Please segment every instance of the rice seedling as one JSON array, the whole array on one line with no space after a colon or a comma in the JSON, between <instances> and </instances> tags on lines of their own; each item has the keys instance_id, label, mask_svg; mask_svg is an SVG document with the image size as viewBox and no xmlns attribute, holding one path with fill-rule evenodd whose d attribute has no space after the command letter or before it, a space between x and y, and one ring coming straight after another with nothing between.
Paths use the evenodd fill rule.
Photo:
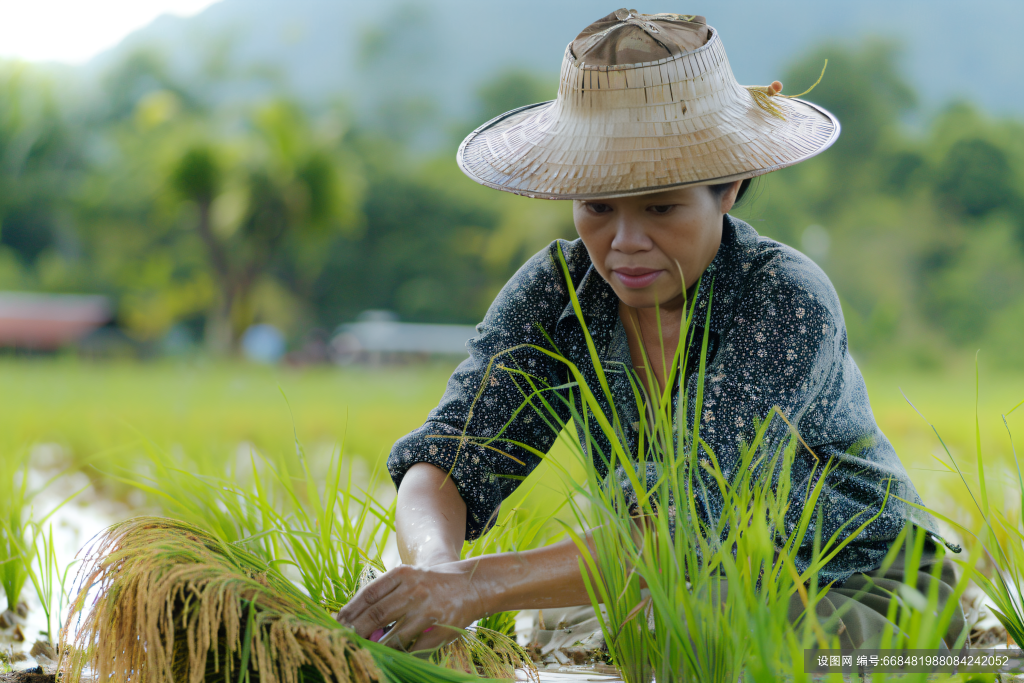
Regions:
<instances>
[{"instance_id":1,"label":"rice seedling","mask_svg":"<svg viewBox=\"0 0 1024 683\"><path fill-rule=\"evenodd\" d=\"M574 449L587 469L587 486L583 488L593 512L586 521L593 530L589 542L575 536L583 556L581 570L594 606L604 605L606 616L597 610L611 655L628 683L646 682L656 671L660 680L672 680L691 667L699 680L731 680L740 671L745 653L738 638L732 647L720 647L723 636L738 634L728 626L735 622L738 590L726 591L720 575L731 566L734 582L740 575L733 564L723 559L738 542L751 546L749 539L766 538L767 557L754 553L753 580L759 584L767 562L775 553L771 533L753 534L749 482L745 479L725 495L726 508L738 511L734 518L722 517L716 530L701 529L694 503L695 468L684 467L689 459L675 449L687 446L679 416L687 414L685 405L673 415L670 386L664 396L651 396L632 375L630 380L641 414L653 418L639 430L640 463L633 463L610 389L573 292L573 304L587 340L600 389L591 389L579 369L560 354L535 347L566 364L582 403L578 406L573 393L565 399L578 432L585 435L585 443ZM524 394L528 403L537 400L544 418L560 433L564 426L544 395L551 388L523 371L511 371L525 380ZM593 463L595 451L604 462L606 472L619 473L636 499L628 501L622 487L603 480ZM589 439L591 418L598 423L612 449L605 454ZM685 333L676 354L678 376L686 377ZM662 468L658 483L649 491L648 464ZM613 414L608 417L594 396L602 390ZM684 312L683 329L690 329L694 305ZM678 512L675 501L690 501L691 509ZM792 582L789 571L775 571L771 575ZM650 621L661 634L660 643L650 634ZM688 443L699 444L699 423ZM755 470L751 456L740 470ZM728 489L725 476L711 479ZM711 473L713 456L701 463ZM729 529L736 539L720 539ZM642 582L649 589L648 597L642 597ZM697 415L703 387L699 383ZM665 505L656 504L654 494L658 494ZM799 544L792 543L789 551L794 554ZM746 449L752 457L758 448ZM747 500L737 499L745 491Z\"/></svg>"},{"instance_id":2,"label":"rice seedling","mask_svg":"<svg viewBox=\"0 0 1024 683\"><path fill-rule=\"evenodd\" d=\"M293 476L282 458L275 463L261 453L250 451L249 482L240 481L239 476L198 474L173 464L173 458L149 445L152 475L117 476L119 480L146 492L168 515L207 530L222 541L242 545L265 561L291 568L309 596L334 611L351 599L369 569L384 570L379 556L393 528L393 506L381 504L370 492L380 482L380 467L372 475L365 488L356 486L350 461L346 478L339 449L332 454L325 473L313 476L301 445L296 443L301 476Z\"/></svg>"},{"instance_id":3,"label":"rice seedling","mask_svg":"<svg viewBox=\"0 0 1024 683\"><path fill-rule=\"evenodd\" d=\"M61 567L56 554L52 524L46 527L42 524L32 523L32 539L23 549L23 556L31 556L33 561L26 564L26 570L32 583L45 618L47 642L53 643L54 625L59 627L60 617L59 613L65 596L64 588L71 565ZM54 614L54 597L58 598L58 613Z\"/></svg>"},{"instance_id":4,"label":"rice seedling","mask_svg":"<svg viewBox=\"0 0 1024 683\"><path fill-rule=\"evenodd\" d=\"M26 546L25 539L28 532L28 520L27 515L31 498L28 488L28 459L26 455L0 459L0 466L3 470L0 474L0 562L0 579L7 601L7 609L15 610L28 577L28 567L33 557L25 555Z\"/></svg>"},{"instance_id":5,"label":"rice seedling","mask_svg":"<svg viewBox=\"0 0 1024 683\"><path fill-rule=\"evenodd\" d=\"M217 474L196 472L173 455L158 448L150 442L144 442L144 459L141 465L150 467L148 473L141 467L124 473L102 472L106 479L119 482L142 492L167 515L201 528L227 543L244 544L246 548L266 561L274 561L279 556L273 534L267 532L273 528L273 518L267 518L259 507L253 505L229 472ZM257 483L257 493L264 497L268 508L273 510L275 491L264 491Z\"/></svg>"},{"instance_id":6,"label":"rice seedling","mask_svg":"<svg viewBox=\"0 0 1024 683\"><path fill-rule=\"evenodd\" d=\"M45 515L37 518L34 507L35 498L66 471L53 476L35 490L29 489L30 471L30 457L26 454L8 459L0 459L0 525L0 579L6 595L8 610L17 610L26 583L31 582L45 616L48 641L53 641L53 601L57 584L62 584L67 577L67 567L62 569L58 563L52 529L45 524L58 510L82 493L83 488L54 505Z\"/></svg>"},{"instance_id":7,"label":"rice seedling","mask_svg":"<svg viewBox=\"0 0 1024 683\"><path fill-rule=\"evenodd\" d=\"M380 553L393 525L393 509L372 496L380 470L361 488L338 451L328 460L326 476L313 471L297 443L299 472L253 451L251 473L196 474L150 444L150 474L145 478L121 477L151 495L166 512L189 523L139 520L114 528L91 550L83 578L101 590L91 609L81 592L64 624L84 620L72 647L64 647L63 674L72 679L86 662L116 678L137 667L164 667L156 678L254 677L323 680L345 674L352 680L463 680L355 637L334 624L329 613L349 598L371 567L380 570ZM583 553L583 573L590 590L612 656L628 681L735 680L741 671L753 681L777 680L784 675L803 681L799 668L805 646L835 646L813 609L829 588L817 586L812 574L842 546L836 539L817 539L810 567L798 567L793 554L811 526L821 480L806 493L804 511L794 529L780 524L788 496L785 473L794 456L798 435L770 449L764 442L767 421L743 449L740 468L723 473L713 452L705 448L706 461L690 467L686 459L700 432L686 427L664 397L652 394L634 377L630 379L644 412L652 416L641 428L641 462L631 462L613 415L602 427L613 448L603 456L612 473L621 465L627 490L599 474L584 446L570 441L553 416L551 392L522 372L524 393L585 466L586 478L565 501L577 517L578 527L558 529L550 516L511 509L490 535L464 548L464 556L537 547L562 532L574 535ZM455 671L507 676L527 658L510 640L515 614L499 614L482 621L461 640L434 655L435 661ZM892 597L893 621L901 627L893 647L935 647L950 616L937 610L938 596L913 590L910 586ZM21 565L39 593L52 595L64 576L40 564L53 552L52 536L21 507L22 544L11 551L21 557L34 552L35 562ZM587 425L599 419L595 395L577 369L572 377L582 399L569 395L571 424ZM712 486L725 502L722 514L711 522L673 502L705 498ZM792 599L807 607L805 620L791 628L787 614ZM5 478L25 501L33 496L24 474ZM907 533L908 567L920 557L919 540ZM141 589L153 592L153 600L142 606L123 597ZM112 652L113 644L127 637L142 644L133 652ZM1021 565L1020 548L1007 547L1007 573ZM1006 573L1006 596L1019 602L1018 580ZM648 482L644 468L659 465L657 481ZM583 527L597 528L588 538L577 533ZM972 574L974 557L965 562L965 575Z\"/></svg>"}]
</instances>

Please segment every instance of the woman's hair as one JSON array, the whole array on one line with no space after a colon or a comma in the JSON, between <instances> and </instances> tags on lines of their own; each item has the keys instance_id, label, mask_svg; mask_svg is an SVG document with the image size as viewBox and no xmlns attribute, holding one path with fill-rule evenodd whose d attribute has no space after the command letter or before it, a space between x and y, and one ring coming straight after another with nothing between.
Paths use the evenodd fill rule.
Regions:
<instances>
[{"instance_id":1,"label":"woman's hair","mask_svg":"<svg viewBox=\"0 0 1024 683\"><path fill-rule=\"evenodd\" d=\"M732 182L710 185L709 186L710 190L719 197L732 186ZM752 178L747 178L742 181L736 197L735 203L738 204L745 194L751 183Z\"/></svg>"}]
</instances>

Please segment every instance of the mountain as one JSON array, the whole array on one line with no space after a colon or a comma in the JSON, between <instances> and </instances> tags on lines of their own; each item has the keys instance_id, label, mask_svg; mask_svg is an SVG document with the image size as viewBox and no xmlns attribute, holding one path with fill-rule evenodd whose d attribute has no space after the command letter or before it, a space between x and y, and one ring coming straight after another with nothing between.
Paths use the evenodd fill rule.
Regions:
<instances>
[{"instance_id":1,"label":"mountain","mask_svg":"<svg viewBox=\"0 0 1024 683\"><path fill-rule=\"evenodd\" d=\"M119 46L95 58L88 68L97 73L135 50L156 49L169 56L171 70L181 79L193 78L201 71L228 68L280 79L300 99L314 106L342 96L359 112L402 126L409 118L464 119L473 117L473 92L504 69L519 68L549 74L553 85L565 46L585 24L617 8L594 0L433 0L429 3L405 0L223 0L190 18L164 16L126 38ZM992 113L1024 114L1024 90L1020 71L1024 50L1018 31L1024 24L1024 4L1018 0L979 0L969 5L949 0L780 0L717 0L685 7L643 6L640 11L681 11L703 13L720 32L740 83L766 83L780 77L787 63L814 47L836 41L854 42L873 35L895 40L903 48L903 71L929 109L953 99L970 99Z\"/></svg>"}]
</instances>

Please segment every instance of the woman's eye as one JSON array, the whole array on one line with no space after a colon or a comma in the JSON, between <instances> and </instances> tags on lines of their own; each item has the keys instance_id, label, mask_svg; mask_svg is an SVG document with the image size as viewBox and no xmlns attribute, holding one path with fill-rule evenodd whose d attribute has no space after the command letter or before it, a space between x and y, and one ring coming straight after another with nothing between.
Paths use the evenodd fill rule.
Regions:
<instances>
[{"instance_id":1,"label":"woman's eye","mask_svg":"<svg viewBox=\"0 0 1024 683\"><path fill-rule=\"evenodd\" d=\"M653 213L661 215L669 213L672 209L674 205L657 205L649 208Z\"/></svg>"},{"instance_id":2,"label":"woman's eye","mask_svg":"<svg viewBox=\"0 0 1024 683\"><path fill-rule=\"evenodd\" d=\"M611 211L611 207L607 204L595 203L588 203L587 205L589 209L595 213L602 214L607 213Z\"/></svg>"}]
</instances>

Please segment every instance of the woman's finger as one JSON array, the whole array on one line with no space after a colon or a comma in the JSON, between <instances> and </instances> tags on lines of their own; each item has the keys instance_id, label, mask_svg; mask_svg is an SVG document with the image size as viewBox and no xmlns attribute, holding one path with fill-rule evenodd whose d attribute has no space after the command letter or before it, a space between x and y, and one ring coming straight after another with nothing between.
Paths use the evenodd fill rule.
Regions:
<instances>
[{"instance_id":1,"label":"woman's finger","mask_svg":"<svg viewBox=\"0 0 1024 683\"><path fill-rule=\"evenodd\" d=\"M420 649L419 640L424 632L433 626L434 619L421 615L407 615L395 624L394 628L383 637L380 642L393 648L409 652Z\"/></svg>"},{"instance_id":2,"label":"woman's finger","mask_svg":"<svg viewBox=\"0 0 1024 683\"><path fill-rule=\"evenodd\" d=\"M423 604L410 598L409 591L401 586L379 602L368 606L354 621L351 626L360 636L366 638L376 630L385 627L390 624L409 618L410 612L414 613L423 608ZM381 640L386 640L391 634L394 628Z\"/></svg>"},{"instance_id":3,"label":"woman's finger","mask_svg":"<svg viewBox=\"0 0 1024 683\"><path fill-rule=\"evenodd\" d=\"M336 620L340 623L355 628L354 625L366 611L377 605L397 589L401 584L404 574L394 571L387 573L360 589L350 602L337 613Z\"/></svg>"},{"instance_id":4,"label":"woman's finger","mask_svg":"<svg viewBox=\"0 0 1024 683\"><path fill-rule=\"evenodd\" d=\"M366 608L355 617L348 625L362 637L369 637L376 629L384 627L404 617L412 610L422 607L422 601L414 600L411 595L411 589L403 584L396 588L379 601L367 604Z\"/></svg>"},{"instance_id":5,"label":"woman's finger","mask_svg":"<svg viewBox=\"0 0 1024 683\"><path fill-rule=\"evenodd\" d=\"M462 629L457 628L440 624L436 624L431 628L425 630L413 645L413 650L432 650L442 646L456 639L463 633Z\"/></svg>"}]
</instances>

